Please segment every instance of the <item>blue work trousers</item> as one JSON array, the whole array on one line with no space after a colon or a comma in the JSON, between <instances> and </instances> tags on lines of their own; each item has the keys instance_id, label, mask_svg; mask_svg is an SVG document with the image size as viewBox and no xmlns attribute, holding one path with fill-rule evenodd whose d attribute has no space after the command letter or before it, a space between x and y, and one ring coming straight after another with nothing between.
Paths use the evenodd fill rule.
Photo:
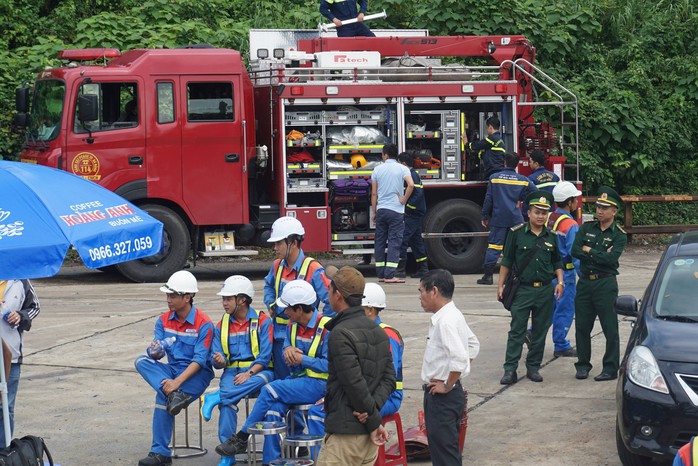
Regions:
<instances>
[{"instance_id":1,"label":"blue work trousers","mask_svg":"<svg viewBox=\"0 0 698 466\"><path fill-rule=\"evenodd\" d=\"M388 209L378 209L376 215L375 248L376 272L379 279L390 279L394 278L395 270L398 265L403 238L404 229L405 225L404 220L404 214ZM386 255L386 244L387 246L387 258Z\"/></svg>"},{"instance_id":2,"label":"blue work trousers","mask_svg":"<svg viewBox=\"0 0 698 466\"><path fill-rule=\"evenodd\" d=\"M483 266L486 273L491 273L492 269L495 267L499 257L502 253L506 238L509 228L503 227L498 227L490 226L490 230L488 242L488 246L486 252Z\"/></svg>"},{"instance_id":3,"label":"blue work trousers","mask_svg":"<svg viewBox=\"0 0 698 466\"><path fill-rule=\"evenodd\" d=\"M414 256L416 261L419 262L426 260L426 250L422 236L422 227L423 215L406 215L404 219L404 233L400 253L400 259L406 259L407 248L410 247Z\"/></svg>"},{"instance_id":4,"label":"blue work trousers","mask_svg":"<svg viewBox=\"0 0 698 466\"><path fill-rule=\"evenodd\" d=\"M337 28L337 36L340 37L375 37L375 35L366 25L361 22L357 22L341 26L342 27Z\"/></svg>"},{"instance_id":5,"label":"blue work trousers","mask_svg":"<svg viewBox=\"0 0 698 466\"><path fill-rule=\"evenodd\" d=\"M554 351L558 352L567 350L571 348L571 344L567 337L570 328L574 318L575 309L576 283L576 275L574 270L564 271L564 276L565 290L560 300L555 302L554 306L552 326L552 334L554 345ZM557 286L557 279L553 279L553 287Z\"/></svg>"},{"instance_id":6,"label":"blue work trousers","mask_svg":"<svg viewBox=\"0 0 698 466\"><path fill-rule=\"evenodd\" d=\"M313 404L325 395L326 387L326 380L318 379L304 376L273 381L263 387L251 413L241 430L245 432L256 423L264 420L269 421L281 421L285 419L286 412L292 405L307 404ZM263 452L263 464L268 464L281 456L280 439L278 435L269 435L265 437Z\"/></svg>"},{"instance_id":7,"label":"blue work trousers","mask_svg":"<svg viewBox=\"0 0 698 466\"><path fill-rule=\"evenodd\" d=\"M9 379L7 380L8 398L9 419L11 431L9 436L11 441L14 431L14 409L16 396L18 388L21 370L21 364L16 363L12 363L11 366ZM0 409L0 443L5 447L5 432L2 412Z\"/></svg>"},{"instance_id":8,"label":"blue work trousers","mask_svg":"<svg viewBox=\"0 0 698 466\"><path fill-rule=\"evenodd\" d=\"M237 423L238 403L246 396L254 393L258 391L265 385L275 379L272 370L264 370L251 377L244 383L237 385L234 384L234 379L238 373L249 371L249 368L226 368L220 380L220 394L221 404L218 406L220 411L218 433L220 442L223 442L231 436L237 431Z\"/></svg>"},{"instance_id":9,"label":"blue work trousers","mask_svg":"<svg viewBox=\"0 0 698 466\"><path fill-rule=\"evenodd\" d=\"M168 379L174 379L186 370L186 366L176 367L156 361L144 354L135 359L134 366L144 379L156 392L155 409L154 408L152 427L153 437L151 451L166 456L171 456L169 445L172 434L174 419L167 411L167 397L161 389L162 381ZM198 398L207 388L212 378L212 372L200 370L181 385L179 389L194 399Z\"/></svg>"}]
</instances>

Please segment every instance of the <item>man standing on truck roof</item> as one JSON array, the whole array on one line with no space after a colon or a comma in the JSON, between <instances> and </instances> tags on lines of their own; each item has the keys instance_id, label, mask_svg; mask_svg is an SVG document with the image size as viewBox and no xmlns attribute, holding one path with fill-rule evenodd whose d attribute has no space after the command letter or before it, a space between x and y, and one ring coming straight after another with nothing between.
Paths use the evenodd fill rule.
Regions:
<instances>
[{"instance_id":1,"label":"man standing on truck roof","mask_svg":"<svg viewBox=\"0 0 698 466\"><path fill-rule=\"evenodd\" d=\"M518 154L505 154L505 161L506 168L490 177L488 183L487 190L481 213L481 221L483 226L490 229L488 243L483 266L485 275L476 282L482 285L493 285L493 273L498 259L503 250L506 237L509 229L523 222L520 204L530 192L534 190L533 183L526 177L515 172L519 159Z\"/></svg>"},{"instance_id":2,"label":"man standing on truck roof","mask_svg":"<svg viewBox=\"0 0 698 466\"><path fill-rule=\"evenodd\" d=\"M368 8L368 0L321 0L319 12L326 18L337 26L337 37L354 37L358 36L369 37L375 37L375 35L363 22L364 16ZM359 22L343 25L342 21L356 18ZM358 6L358 16L357 13L357 4Z\"/></svg>"}]
</instances>

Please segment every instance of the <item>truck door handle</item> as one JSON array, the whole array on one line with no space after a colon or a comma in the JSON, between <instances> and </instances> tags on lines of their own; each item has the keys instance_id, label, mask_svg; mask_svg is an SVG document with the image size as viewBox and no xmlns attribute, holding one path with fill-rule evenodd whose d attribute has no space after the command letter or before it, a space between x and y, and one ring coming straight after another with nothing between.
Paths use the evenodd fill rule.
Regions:
<instances>
[{"instance_id":1,"label":"truck door handle","mask_svg":"<svg viewBox=\"0 0 698 466\"><path fill-rule=\"evenodd\" d=\"M225 157L225 162L228 163L234 163L239 162L240 158L239 154L226 154Z\"/></svg>"},{"instance_id":2,"label":"truck door handle","mask_svg":"<svg viewBox=\"0 0 698 466\"><path fill-rule=\"evenodd\" d=\"M142 156L129 156L128 159L128 163L132 165L142 165L144 160Z\"/></svg>"}]
</instances>

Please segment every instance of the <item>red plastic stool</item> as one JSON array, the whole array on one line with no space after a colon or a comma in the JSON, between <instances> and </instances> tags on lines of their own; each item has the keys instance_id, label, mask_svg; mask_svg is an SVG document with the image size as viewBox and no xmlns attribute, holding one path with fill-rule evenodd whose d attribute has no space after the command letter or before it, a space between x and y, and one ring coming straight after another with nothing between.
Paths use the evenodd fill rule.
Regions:
<instances>
[{"instance_id":1,"label":"red plastic stool","mask_svg":"<svg viewBox=\"0 0 698 466\"><path fill-rule=\"evenodd\" d=\"M390 422L394 422L396 427L398 440L397 445L398 449L397 453L392 452L395 448L391 448L391 453L387 453L385 449L385 445L380 446L377 460L376 461L375 466L381 466L402 465L407 466L407 458L404 440L404 434L399 412L382 418L382 424L385 425Z\"/></svg>"}]
</instances>

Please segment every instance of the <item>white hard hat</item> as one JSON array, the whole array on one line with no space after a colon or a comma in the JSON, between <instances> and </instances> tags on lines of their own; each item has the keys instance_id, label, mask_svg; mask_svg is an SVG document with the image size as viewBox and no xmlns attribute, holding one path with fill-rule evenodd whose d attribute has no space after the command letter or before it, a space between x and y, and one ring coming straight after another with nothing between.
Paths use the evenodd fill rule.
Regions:
<instances>
[{"instance_id":1,"label":"white hard hat","mask_svg":"<svg viewBox=\"0 0 698 466\"><path fill-rule=\"evenodd\" d=\"M285 285L282 291L281 296L277 299L276 304L279 308L285 308L295 306L299 304L314 305L317 300L317 295L311 284L304 280L293 280Z\"/></svg>"},{"instance_id":2,"label":"white hard hat","mask_svg":"<svg viewBox=\"0 0 698 466\"><path fill-rule=\"evenodd\" d=\"M561 181L557 183L553 190L553 195L555 202L563 202L568 199L574 197L580 196L582 193L578 190L574 184L568 181Z\"/></svg>"},{"instance_id":3,"label":"white hard hat","mask_svg":"<svg viewBox=\"0 0 698 466\"><path fill-rule=\"evenodd\" d=\"M248 278L241 275L233 275L226 279L221 289L216 295L226 297L240 295L240 294L248 296L250 299L254 299L255 293L252 282Z\"/></svg>"},{"instance_id":4,"label":"white hard hat","mask_svg":"<svg viewBox=\"0 0 698 466\"><path fill-rule=\"evenodd\" d=\"M368 306L383 309L386 307L386 295L384 291L381 286L376 283L366 283L364 290L364 296L362 300L362 306Z\"/></svg>"},{"instance_id":5,"label":"white hard hat","mask_svg":"<svg viewBox=\"0 0 698 466\"><path fill-rule=\"evenodd\" d=\"M191 272L183 270L171 275L166 284L159 288L161 292L168 293L194 293L198 292L197 280Z\"/></svg>"},{"instance_id":6,"label":"white hard hat","mask_svg":"<svg viewBox=\"0 0 698 466\"><path fill-rule=\"evenodd\" d=\"M270 238L266 241L271 242L276 242L287 238L291 235L297 235L301 236L305 234L305 231L300 221L293 217L285 216L278 219L273 223Z\"/></svg>"}]
</instances>

